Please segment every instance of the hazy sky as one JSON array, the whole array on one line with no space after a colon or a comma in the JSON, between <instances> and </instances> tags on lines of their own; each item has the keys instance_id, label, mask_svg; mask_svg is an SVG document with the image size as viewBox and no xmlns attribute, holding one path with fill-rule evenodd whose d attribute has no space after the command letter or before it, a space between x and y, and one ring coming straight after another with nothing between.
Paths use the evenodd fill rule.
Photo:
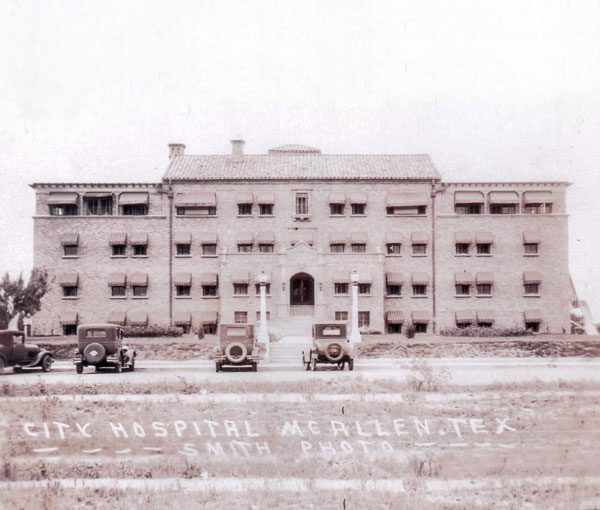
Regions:
<instances>
[{"instance_id":1,"label":"hazy sky","mask_svg":"<svg viewBox=\"0 0 600 510\"><path fill-rule=\"evenodd\" d=\"M78 1L1 1L0 13L0 271L30 271L32 260L33 191L27 183L54 181L158 181L167 166L167 142L185 142L189 153L225 153L233 136L244 136L248 153L264 153L269 147L284 143L304 143L331 153L430 153L445 180L568 180L574 184L569 190L571 270L580 296L590 301L596 320L600 321L599 211L600 163L600 1L347 1Z\"/></svg>"}]
</instances>

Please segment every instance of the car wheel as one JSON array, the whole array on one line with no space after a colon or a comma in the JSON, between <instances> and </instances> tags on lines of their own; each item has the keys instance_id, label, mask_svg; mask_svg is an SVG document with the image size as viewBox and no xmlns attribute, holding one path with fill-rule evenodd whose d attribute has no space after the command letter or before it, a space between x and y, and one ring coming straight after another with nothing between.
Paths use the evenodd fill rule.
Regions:
<instances>
[{"instance_id":1,"label":"car wheel","mask_svg":"<svg viewBox=\"0 0 600 510\"><path fill-rule=\"evenodd\" d=\"M75 366L77 375L78 374L82 374L83 372L83 368L84 368L82 363L77 363Z\"/></svg>"},{"instance_id":2,"label":"car wheel","mask_svg":"<svg viewBox=\"0 0 600 510\"><path fill-rule=\"evenodd\" d=\"M257 372L257 363L255 362L253 363L252 364L252 372Z\"/></svg>"},{"instance_id":3,"label":"car wheel","mask_svg":"<svg viewBox=\"0 0 600 510\"><path fill-rule=\"evenodd\" d=\"M52 366L52 360L51 356L47 355L45 355L42 360L41 365L42 371L44 372L48 372L51 370Z\"/></svg>"},{"instance_id":4,"label":"car wheel","mask_svg":"<svg viewBox=\"0 0 600 510\"><path fill-rule=\"evenodd\" d=\"M103 368L99 366L95 366L95 372L99 373L100 371L101 373L101 368Z\"/></svg>"},{"instance_id":5,"label":"car wheel","mask_svg":"<svg viewBox=\"0 0 600 510\"><path fill-rule=\"evenodd\" d=\"M4 370L5 366L5 362L3 358L0 357L0 373L1 375Z\"/></svg>"},{"instance_id":6,"label":"car wheel","mask_svg":"<svg viewBox=\"0 0 600 510\"><path fill-rule=\"evenodd\" d=\"M353 370L354 360L353 361L352 359L348 361L348 367L349 371L352 371Z\"/></svg>"},{"instance_id":7,"label":"car wheel","mask_svg":"<svg viewBox=\"0 0 600 510\"><path fill-rule=\"evenodd\" d=\"M13 367L13 372L16 373L22 373L23 371L22 367Z\"/></svg>"},{"instance_id":8,"label":"car wheel","mask_svg":"<svg viewBox=\"0 0 600 510\"><path fill-rule=\"evenodd\" d=\"M133 356L129 367L129 368L132 373L135 369L135 356Z\"/></svg>"},{"instance_id":9,"label":"car wheel","mask_svg":"<svg viewBox=\"0 0 600 510\"><path fill-rule=\"evenodd\" d=\"M342 370L344 370L344 366L345 362L341 362L337 364L338 368L338 370L344 371Z\"/></svg>"},{"instance_id":10,"label":"car wheel","mask_svg":"<svg viewBox=\"0 0 600 510\"><path fill-rule=\"evenodd\" d=\"M220 372L221 371L221 367L220 363L216 363L215 366L215 370L216 372Z\"/></svg>"},{"instance_id":11,"label":"car wheel","mask_svg":"<svg viewBox=\"0 0 600 510\"><path fill-rule=\"evenodd\" d=\"M115 366L115 369L116 373L121 373L122 371L122 365L119 363L118 362Z\"/></svg>"},{"instance_id":12,"label":"car wheel","mask_svg":"<svg viewBox=\"0 0 600 510\"><path fill-rule=\"evenodd\" d=\"M312 360L312 370L315 371L317 370L317 360L316 358Z\"/></svg>"}]
</instances>

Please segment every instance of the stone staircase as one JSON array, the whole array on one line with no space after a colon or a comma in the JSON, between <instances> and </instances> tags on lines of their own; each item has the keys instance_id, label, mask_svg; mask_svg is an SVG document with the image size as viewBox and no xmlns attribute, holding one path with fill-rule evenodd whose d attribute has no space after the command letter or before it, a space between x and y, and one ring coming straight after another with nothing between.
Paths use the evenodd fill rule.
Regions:
<instances>
[{"instance_id":1,"label":"stone staircase","mask_svg":"<svg viewBox=\"0 0 600 510\"><path fill-rule=\"evenodd\" d=\"M275 364L286 364L295 365L301 368L302 356L302 351L308 352L312 343L311 337L305 336L288 336L283 338L278 342L271 342L270 363Z\"/></svg>"}]
</instances>

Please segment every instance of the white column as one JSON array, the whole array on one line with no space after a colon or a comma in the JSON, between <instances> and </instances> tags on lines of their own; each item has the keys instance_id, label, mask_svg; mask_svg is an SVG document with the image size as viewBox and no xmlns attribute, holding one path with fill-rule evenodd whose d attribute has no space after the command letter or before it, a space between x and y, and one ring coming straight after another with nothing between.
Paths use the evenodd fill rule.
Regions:
<instances>
[{"instance_id":1,"label":"white column","mask_svg":"<svg viewBox=\"0 0 600 510\"><path fill-rule=\"evenodd\" d=\"M263 272L257 276L260 286L260 319L258 337L258 342L263 343L266 350L264 359L267 363L270 359L270 341L268 333L267 320L266 293L267 275Z\"/></svg>"},{"instance_id":2,"label":"white column","mask_svg":"<svg viewBox=\"0 0 600 510\"><path fill-rule=\"evenodd\" d=\"M362 339L360 334L358 322L358 286L359 276L357 272L353 272L351 276L351 297L352 301L351 306L351 327L350 340L352 344L361 343Z\"/></svg>"}]
</instances>

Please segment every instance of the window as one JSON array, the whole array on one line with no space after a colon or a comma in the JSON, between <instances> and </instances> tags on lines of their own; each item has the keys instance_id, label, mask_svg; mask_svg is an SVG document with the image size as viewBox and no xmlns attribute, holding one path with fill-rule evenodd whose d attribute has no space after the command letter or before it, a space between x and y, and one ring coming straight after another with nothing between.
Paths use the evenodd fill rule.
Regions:
<instances>
[{"instance_id":1,"label":"window","mask_svg":"<svg viewBox=\"0 0 600 510\"><path fill-rule=\"evenodd\" d=\"M348 319L348 312L346 311L336 311L335 314L335 320L338 321L347 321Z\"/></svg>"},{"instance_id":2,"label":"window","mask_svg":"<svg viewBox=\"0 0 600 510\"><path fill-rule=\"evenodd\" d=\"M456 322L456 326L459 328L467 328L472 326L472 323L470 322L464 322L460 321L462 322Z\"/></svg>"},{"instance_id":3,"label":"window","mask_svg":"<svg viewBox=\"0 0 600 510\"><path fill-rule=\"evenodd\" d=\"M386 294L389 296L400 296L401 294L401 290L402 286L397 284L387 284L386 287Z\"/></svg>"},{"instance_id":4,"label":"window","mask_svg":"<svg viewBox=\"0 0 600 510\"><path fill-rule=\"evenodd\" d=\"M202 216L216 216L216 206L204 206L202 207L176 207L176 214L179 216L193 216L197 217Z\"/></svg>"},{"instance_id":5,"label":"window","mask_svg":"<svg viewBox=\"0 0 600 510\"><path fill-rule=\"evenodd\" d=\"M482 214L482 204L455 204L455 214Z\"/></svg>"},{"instance_id":6,"label":"window","mask_svg":"<svg viewBox=\"0 0 600 510\"><path fill-rule=\"evenodd\" d=\"M422 296L426 295L427 285L419 284L414 284L412 285L413 291L413 296Z\"/></svg>"},{"instance_id":7,"label":"window","mask_svg":"<svg viewBox=\"0 0 600 510\"><path fill-rule=\"evenodd\" d=\"M351 214L354 215L365 215L366 205L367 204L351 204Z\"/></svg>"},{"instance_id":8,"label":"window","mask_svg":"<svg viewBox=\"0 0 600 510\"><path fill-rule=\"evenodd\" d=\"M205 255L216 255L217 244L202 244L202 254Z\"/></svg>"},{"instance_id":9,"label":"window","mask_svg":"<svg viewBox=\"0 0 600 510\"><path fill-rule=\"evenodd\" d=\"M112 256L117 257L124 257L126 254L126 245L122 244L118 244L116 245L112 245Z\"/></svg>"},{"instance_id":10,"label":"window","mask_svg":"<svg viewBox=\"0 0 600 510\"><path fill-rule=\"evenodd\" d=\"M468 255L470 246L468 243L456 243L455 246L455 253L458 255Z\"/></svg>"},{"instance_id":11,"label":"window","mask_svg":"<svg viewBox=\"0 0 600 510\"><path fill-rule=\"evenodd\" d=\"M73 257L78 256L78 245L64 245L63 248L63 255L66 257Z\"/></svg>"},{"instance_id":12,"label":"window","mask_svg":"<svg viewBox=\"0 0 600 510\"><path fill-rule=\"evenodd\" d=\"M413 255L426 255L427 248L427 244L413 244L412 247L413 251Z\"/></svg>"},{"instance_id":13,"label":"window","mask_svg":"<svg viewBox=\"0 0 600 510\"><path fill-rule=\"evenodd\" d=\"M386 246L387 254L390 255L400 255L401 253L401 244L399 243L388 243Z\"/></svg>"},{"instance_id":14,"label":"window","mask_svg":"<svg viewBox=\"0 0 600 510\"><path fill-rule=\"evenodd\" d=\"M552 213L552 209L553 203L540 203L538 204L525 204L523 212L526 214L548 214Z\"/></svg>"},{"instance_id":15,"label":"window","mask_svg":"<svg viewBox=\"0 0 600 510\"><path fill-rule=\"evenodd\" d=\"M476 246L477 251L477 255L490 255L491 253L491 244L489 243L477 243Z\"/></svg>"},{"instance_id":16,"label":"window","mask_svg":"<svg viewBox=\"0 0 600 510\"><path fill-rule=\"evenodd\" d=\"M256 320L259 321L261 317L260 311L256 311ZM270 311L266 311L266 319L269 320L270 320Z\"/></svg>"},{"instance_id":17,"label":"window","mask_svg":"<svg viewBox=\"0 0 600 510\"><path fill-rule=\"evenodd\" d=\"M262 216L272 216L273 214L273 204L259 204L259 214Z\"/></svg>"},{"instance_id":18,"label":"window","mask_svg":"<svg viewBox=\"0 0 600 510\"><path fill-rule=\"evenodd\" d=\"M135 245L131 248L133 248L133 256L147 256L148 252L147 250L148 246L146 245Z\"/></svg>"},{"instance_id":19,"label":"window","mask_svg":"<svg viewBox=\"0 0 600 510\"><path fill-rule=\"evenodd\" d=\"M476 288L477 292L477 295L482 296L484 296L491 295L492 291L491 293L492 285L490 284L477 284Z\"/></svg>"},{"instance_id":20,"label":"window","mask_svg":"<svg viewBox=\"0 0 600 510\"><path fill-rule=\"evenodd\" d=\"M539 333L540 323L538 322L525 322L525 329L530 332L535 333Z\"/></svg>"},{"instance_id":21,"label":"window","mask_svg":"<svg viewBox=\"0 0 600 510\"><path fill-rule=\"evenodd\" d=\"M217 333L217 324L215 323L208 323L206 324L202 324L201 328L202 327L204 334L211 335L213 335Z\"/></svg>"},{"instance_id":22,"label":"window","mask_svg":"<svg viewBox=\"0 0 600 510\"><path fill-rule=\"evenodd\" d=\"M234 322L237 323L246 323L247 321L247 312L245 311L235 311L234 314Z\"/></svg>"},{"instance_id":23,"label":"window","mask_svg":"<svg viewBox=\"0 0 600 510\"><path fill-rule=\"evenodd\" d=\"M368 327L370 324L370 312L368 311L359 311L358 314L358 323L359 327L364 327L362 326Z\"/></svg>"},{"instance_id":24,"label":"window","mask_svg":"<svg viewBox=\"0 0 600 510\"><path fill-rule=\"evenodd\" d=\"M302 192L304 193L296 193L296 215L305 216L309 214L309 197L308 193Z\"/></svg>"},{"instance_id":25,"label":"window","mask_svg":"<svg viewBox=\"0 0 600 510\"><path fill-rule=\"evenodd\" d=\"M330 204L330 215L344 215L345 205L343 204Z\"/></svg>"},{"instance_id":26,"label":"window","mask_svg":"<svg viewBox=\"0 0 600 510\"><path fill-rule=\"evenodd\" d=\"M238 244L238 253L247 253L252 252L252 248L254 246L251 244Z\"/></svg>"},{"instance_id":27,"label":"window","mask_svg":"<svg viewBox=\"0 0 600 510\"><path fill-rule=\"evenodd\" d=\"M187 285L177 285L176 288L176 296L179 297L187 297L191 295L191 286Z\"/></svg>"},{"instance_id":28,"label":"window","mask_svg":"<svg viewBox=\"0 0 600 510\"><path fill-rule=\"evenodd\" d=\"M539 295L539 290L540 284L538 283L525 283L524 286L525 296L531 295Z\"/></svg>"},{"instance_id":29,"label":"window","mask_svg":"<svg viewBox=\"0 0 600 510\"><path fill-rule=\"evenodd\" d=\"M426 215L426 206L412 206L408 207L386 207L386 214L390 216L403 216L422 215Z\"/></svg>"},{"instance_id":30,"label":"window","mask_svg":"<svg viewBox=\"0 0 600 510\"><path fill-rule=\"evenodd\" d=\"M343 253L345 250L345 244L339 243L333 243L335 244L330 244L331 253Z\"/></svg>"},{"instance_id":31,"label":"window","mask_svg":"<svg viewBox=\"0 0 600 510\"><path fill-rule=\"evenodd\" d=\"M338 295L343 295L348 294L349 288L349 284L347 283L335 283L334 288L334 293Z\"/></svg>"},{"instance_id":32,"label":"window","mask_svg":"<svg viewBox=\"0 0 600 510\"><path fill-rule=\"evenodd\" d=\"M234 295L248 295L248 284L234 284Z\"/></svg>"},{"instance_id":33,"label":"window","mask_svg":"<svg viewBox=\"0 0 600 510\"><path fill-rule=\"evenodd\" d=\"M414 324L415 329L415 333L427 333L427 327L428 325L424 323L416 323L418 324Z\"/></svg>"},{"instance_id":34,"label":"window","mask_svg":"<svg viewBox=\"0 0 600 510\"><path fill-rule=\"evenodd\" d=\"M146 297L147 295L147 286L133 286L132 288L134 297Z\"/></svg>"},{"instance_id":35,"label":"window","mask_svg":"<svg viewBox=\"0 0 600 510\"><path fill-rule=\"evenodd\" d=\"M517 214L517 204L490 204L490 214Z\"/></svg>"},{"instance_id":36,"label":"window","mask_svg":"<svg viewBox=\"0 0 600 510\"><path fill-rule=\"evenodd\" d=\"M107 197L84 197L84 209L86 215L113 215L113 204L112 195Z\"/></svg>"},{"instance_id":37,"label":"window","mask_svg":"<svg viewBox=\"0 0 600 510\"><path fill-rule=\"evenodd\" d=\"M271 285L272 284L269 283L265 284L265 289L266 295L270 295L271 291ZM255 293L258 295L260 295L260 284L255 284Z\"/></svg>"},{"instance_id":38,"label":"window","mask_svg":"<svg viewBox=\"0 0 600 510\"><path fill-rule=\"evenodd\" d=\"M188 333L189 335L191 327L190 324L180 324L176 326L181 329L183 334L187 335Z\"/></svg>"},{"instance_id":39,"label":"window","mask_svg":"<svg viewBox=\"0 0 600 510\"><path fill-rule=\"evenodd\" d=\"M402 324L398 324L394 323L395 324L389 323L387 325L387 333L394 333L398 334L401 333L402 329Z\"/></svg>"},{"instance_id":40,"label":"window","mask_svg":"<svg viewBox=\"0 0 600 510\"><path fill-rule=\"evenodd\" d=\"M252 204L238 204L238 215L242 216L251 215L252 213Z\"/></svg>"},{"instance_id":41,"label":"window","mask_svg":"<svg viewBox=\"0 0 600 510\"><path fill-rule=\"evenodd\" d=\"M66 204L62 205L49 205L49 214L55 216L71 216L78 215L78 206L75 204Z\"/></svg>"},{"instance_id":42,"label":"window","mask_svg":"<svg viewBox=\"0 0 600 510\"><path fill-rule=\"evenodd\" d=\"M189 256L191 253L191 245L189 244L177 244L176 247L176 252L177 256Z\"/></svg>"},{"instance_id":43,"label":"window","mask_svg":"<svg viewBox=\"0 0 600 510\"><path fill-rule=\"evenodd\" d=\"M491 328L493 324L492 322L478 322L477 325L478 327L482 327Z\"/></svg>"},{"instance_id":44,"label":"window","mask_svg":"<svg viewBox=\"0 0 600 510\"><path fill-rule=\"evenodd\" d=\"M258 244L259 252L264 253L270 253L274 252L274 245L272 244Z\"/></svg>"},{"instance_id":45,"label":"window","mask_svg":"<svg viewBox=\"0 0 600 510\"><path fill-rule=\"evenodd\" d=\"M62 287L63 291L63 297L76 297L78 293L78 287L76 286L64 286Z\"/></svg>"},{"instance_id":46,"label":"window","mask_svg":"<svg viewBox=\"0 0 600 510\"><path fill-rule=\"evenodd\" d=\"M217 285L202 285L202 295L206 297L216 297L217 295Z\"/></svg>"},{"instance_id":47,"label":"window","mask_svg":"<svg viewBox=\"0 0 600 510\"><path fill-rule=\"evenodd\" d=\"M527 255L537 255L538 253L538 247L539 249L538 243L524 243L524 254Z\"/></svg>"},{"instance_id":48,"label":"window","mask_svg":"<svg viewBox=\"0 0 600 510\"><path fill-rule=\"evenodd\" d=\"M362 295L370 295L371 291L371 284L365 284L367 283L363 284L359 284L358 287L358 293Z\"/></svg>"},{"instance_id":49,"label":"window","mask_svg":"<svg viewBox=\"0 0 600 510\"><path fill-rule=\"evenodd\" d=\"M122 215L133 216L148 215L148 204L129 204L121 206L122 210Z\"/></svg>"},{"instance_id":50,"label":"window","mask_svg":"<svg viewBox=\"0 0 600 510\"><path fill-rule=\"evenodd\" d=\"M354 253L365 253L366 251L366 244L360 243L355 243L351 244L351 251Z\"/></svg>"},{"instance_id":51,"label":"window","mask_svg":"<svg viewBox=\"0 0 600 510\"><path fill-rule=\"evenodd\" d=\"M111 296L114 297L124 297L126 294L126 287L124 286L111 286Z\"/></svg>"},{"instance_id":52,"label":"window","mask_svg":"<svg viewBox=\"0 0 600 510\"><path fill-rule=\"evenodd\" d=\"M457 284L456 286L455 284L456 294L458 296L466 296L470 295L470 288L471 286L467 284Z\"/></svg>"},{"instance_id":53,"label":"window","mask_svg":"<svg viewBox=\"0 0 600 510\"><path fill-rule=\"evenodd\" d=\"M63 325L63 335L76 335L77 333L77 325L73 324L68 324L70 325Z\"/></svg>"}]
</instances>

